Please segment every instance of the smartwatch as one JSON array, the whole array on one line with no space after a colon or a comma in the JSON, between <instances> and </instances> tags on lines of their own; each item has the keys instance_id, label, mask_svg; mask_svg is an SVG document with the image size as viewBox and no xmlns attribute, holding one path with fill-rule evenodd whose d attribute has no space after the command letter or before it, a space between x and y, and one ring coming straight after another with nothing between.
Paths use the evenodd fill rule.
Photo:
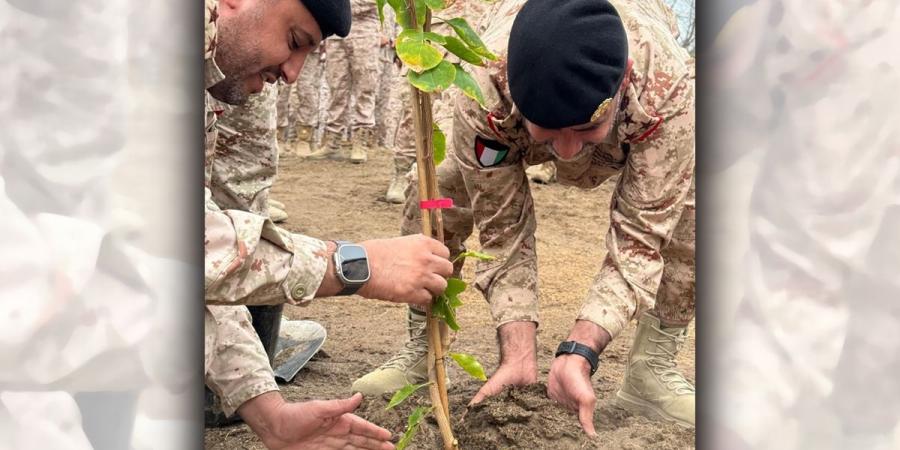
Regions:
<instances>
[{"instance_id":1,"label":"smartwatch","mask_svg":"<svg viewBox=\"0 0 900 450\"><path fill-rule=\"evenodd\" d=\"M599 355L588 346L572 341L567 341L560 343L554 357L556 357L565 354L576 354L585 358L589 363L591 368L590 371L590 376L594 376L599 364Z\"/></svg>"},{"instance_id":2,"label":"smartwatch","mask_svg":"<svg viewBox=\"0 0 900 450\"><path fill-rule=\"evenodd\" d=\"M345 296L354 294L369 280L370 276L369 264L365 248L360 245L345 241L335 241L337 246L333 256L334 264L336 275L343 286L342 290L336 295L340 296Z\"/></svg>"}]
</instances>

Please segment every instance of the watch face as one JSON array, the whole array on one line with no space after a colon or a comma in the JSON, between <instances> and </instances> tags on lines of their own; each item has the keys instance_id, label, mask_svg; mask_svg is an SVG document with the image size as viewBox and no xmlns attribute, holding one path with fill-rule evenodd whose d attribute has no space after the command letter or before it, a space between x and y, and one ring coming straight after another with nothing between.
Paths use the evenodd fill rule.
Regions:
<instances>
[{"instance_id":1,"label":"watch face","mask_svg":"<svg viewBox=\"0 0 900 450\"><path fill-rule=\"evenodd\" d=\"M340 248L340 257L342 262L341 267L342 273L345 279L351 282L361 283L367 281L369 277L369 270L367 258L365 251L361 246L355 245L345 245Z\"/></svg>"}]
</instances>

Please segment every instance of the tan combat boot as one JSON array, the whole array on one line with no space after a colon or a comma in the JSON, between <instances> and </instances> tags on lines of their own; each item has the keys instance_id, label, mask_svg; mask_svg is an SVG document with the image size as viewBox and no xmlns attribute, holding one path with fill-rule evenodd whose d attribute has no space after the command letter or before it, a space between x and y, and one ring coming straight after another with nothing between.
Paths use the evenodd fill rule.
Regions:
<instances>
[{"instance_id":1,"label":"tan combat boot","mask_svg":"<svg viewBox=\"0 0 900 450\"><path fill-rule=\"evenodd\" d=\"M314 139L313 127L305 125L297 125L297 141L294 147L294 154L301 156L306 156L313 153L313 137Z\"/></svg>"},{"instance_id":2,"label":"tan combat boot","mask_svg":"<svg viewBox=\"0 0 900 450\"><path fill-rule=\"evenodd\" d=\"M283 209L276 206L271 203L268 203L268 212L270 220L275 223L280 223L285 222L288 218L288 214Z\"/></svg>"},{"instance_id":3,"label":"tan combat boot","mask_svg":"<svg viewBox=\"0 0 900 450\"><path fill-rule=\"evenodd\" d=\"M387 362L375 370L356 380L351 387L351 392L359 392L366 396L374 396L396 391L408 384L419 384L427 380L426 360L428 349L426 331L426 316L424 312L420 312L410 308L408 315L408 326L409 338L402 349Z\"/></svg>"},{"instance_id":4,"label":"tan combat boot","mask_svg":"<svg viewBox=\"0 0 900 450\"><path fill-rule=\"evenodd\" d=\"M535 166L531 166L526 169L526 174L531 181L542 184L549 184L555 180L556 176L556 169L555 165L551 160L542 164Z\"/></svg>"},{"instance_id":5,"label":"tan combat boot","mask_svg":"<svg viewBox=\"0 0 900 450\"><path fill-rule=\"evenodd\" d=\"M323 136L320 148L314 152L306 156L305 159L310 160L323 160L327 159L336 160L342 160L343 158L341 147L344 142L339 134L331 131L326 130Z\"/></svg>"},{"instance_id":6,"label":"tan combat boot","mask_svg":"<svg viewBox=\"0 0 900 450\"><path fill-rule=\"evenodd\" d=\"M682 426L691 428L695 427L695 388L676 368L675 357L687 338L687 327L661 328L659 319L645 312L640 319L626 369L626 376L622 387L617 393L616 404L632 413L645 416L652 419L675 423Z\"/></svg>"},{"instance_id":7,"label":"tan combat boot","mask_svg":"<svg viewBox=\"0 0 900 450\"><path fill-rule=\"evenodd\" d=\"M407 175L410 170L412 162L405 158L394 157L395 171L385 196L386 202L394 204L403 204L406 200L406 194L405 194L408 184L408 180Z\"/></svg>"},{"instance_id":8,"label":"tan combat boot","mask_svg":"<svg viewBox=\"0 0 900 450\"><path fill-rule=\"evenodd\" d=\"M360 128L353 131L352 146L350 154L350 161L355 164L365 163L367 160L367 149L374 148L375 142L375 137L374 128Z\"/></svg>"}]
</instances>

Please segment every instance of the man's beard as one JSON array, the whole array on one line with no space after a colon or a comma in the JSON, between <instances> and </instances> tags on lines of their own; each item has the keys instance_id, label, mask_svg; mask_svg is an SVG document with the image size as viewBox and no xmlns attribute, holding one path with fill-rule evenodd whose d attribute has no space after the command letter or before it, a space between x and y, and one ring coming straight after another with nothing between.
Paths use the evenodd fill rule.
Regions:
<instances>
[{"instance_id":1,"label":"man's beard","mask_svg":"<svg viewBox=\"0 0 900 450\"><path fill-rule=\"evenodd\" d=\"M259 6L240 15L225 19L220 19L218 26L218 42L215 58L217 64L226 78L210 88L209 92L215 98L226 103L234 105L243 105L251 94L245 90L245 79L255 73L251 70L260 66L261 44L257 34L262 30L261 25L265 7L262 1Z\"/></svg>"}]
</instances>

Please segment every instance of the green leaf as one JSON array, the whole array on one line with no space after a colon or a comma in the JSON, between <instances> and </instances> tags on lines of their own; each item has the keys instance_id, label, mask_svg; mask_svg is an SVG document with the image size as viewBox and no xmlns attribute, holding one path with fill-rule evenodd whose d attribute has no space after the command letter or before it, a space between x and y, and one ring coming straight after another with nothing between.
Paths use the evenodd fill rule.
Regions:
<instances>
[{"instance_id":1,"label":"green leaf","mask_svg":"<svg viewBox=\"0 0 900 450\"><path fill-rule=\"evenodd\" d=\"M427 413L431 412L432 407L420 406L414 410L408 419L408 424L404 434L396 446L396 450L402 450L407 447L415 435L421 422Z\"/></svg>"},{"instance_id":2,"label":"green leaf","mask_svg":"<svg viewBox=\"0 0 900 450\"><path fill-rule=\"evenodd\" d=\"M481 261L490 261L496 259L496 258L488 254L472 250L464 252L457 256L456 260L470 257L475 258Z\"/></svg>"},{"instance_id":3,"label":"green leaf","mask_svg":"<svg viewBox=\"0 0 900 450\"><path fill-rule=\"evenodd\" d=\"M412 71L421 73L438 66L443 60L443 54L436 48L429 44L425 40L424 33L414 30L405 30L397 37L396 51L398 56Z\"/></svg>"},{"instance_id":4,"label":"green leaf","mask_svg":"<svg viewBox=\"0 0 900 450\"><path fill-rule=\"evenodd\" d=\"M447 296L443 295L438 296L432 307L432 314L445 322L449 328L455 331L459 331L460 328L456 320L455 312L454 308L450 306L450 300Z\"/></svg>"},{"instance_id":5,"label":"green leaf","mask_svg":"<svg viewBox=\"0 0 900 450\"><path fill-rule=\"evenodd\" d=\"M447 287L443 293L449 297L454 297L465 291L467 284L463 280L456 278L449 278L447 281Z\"/></svg>"},{"instance_id":6,"label":"green leaf","mask_svg":"<svg viewBox=\"0 0 900 450\"><path fill-rule=\"evenodd\" d=\"M387 410L391 409L405 401L412 394L422 388L429 385L431 383L425 383L418 385L408 384L399 390L395 392L390 401L385 409Z\"/></svg>"},{"instance_id":7,"label":"green leaf","mask_svg":"<svg viewBox=\"0 0 900 450\"><path fill-rule=\"evenodd\" d=\"M460 88L461 91L467 96L478 102L483 108L485 105L483 94L478 84L473 77L462 68L459 64L455 64L456 71L453 84Z\"/></svg>"},{"instance_id":8,"label":"green leaf","mask_svg":"<svg viewBox=\"0 0 900 450\"><path fill-rule=\"evenodd\" d=\"M425 0L425 4L433 11L437 11L441 10L445 8L445 4L444 0Z\"/></svg>"},{"instance_id":9,"label":"green leaf","mask_svg":"<svg viewBox=\"0 0 900 450\"><path fill-rule=\"evenodd\" d=\"M478 380L485 381L487 380L483 367L474 356L468 354L456 353L451 352L450 355L458 365L462 368L469 374Z\"/></svg>"},{"instance_id":10,"label":"green leaf","mask_svg":"<svg viewBox=\"0 0 900 450\"><path fill-rule=\"evenodd\" d=\"M467 46L477 54L485 58L492 60L496 60L498 57L488 50L486 46L477 34L464 18L453 18L445 22L452 27L457 34Z\"/></svg>"},{"instance_id":11,"label":"green leaf","mask_svg":"<svg viewBox=\"0 0 900 450\"><path fill-rule=\"evenodd\" d=\"M446 49L461 59L467 62L480 66L484 64L482 57L466 46L464 42L457 38L452 36L444 36L444 42L441 43Z\"/></svg>"},{"instance_id":12,"label":"green leaf","mask_svg":"<svg viewBox=\"0 0 900 450\"><path fill-rule=\"evenodd\" d=\"M443 45L446 41L447 37L433 32L424 32L423 34L425 39L435 43L441 44Z\"/></svg>"},{"instance_id":13,"label":"green leaf","mask_svg":"<svg viewBox=\"0 0 900 450\"><path fill-rule=\"evenodd\" d=\"M386 0L376 0L377 9L379 21L383 28L384 22L384 13L383 11L386 4Z\"/></svg>"},{"instance_id":14,"label":"green leaf","mask_svg":"<svg viewBox=\"0 0 900 450\"><path fill-rule=\"evenodd\" d=\"M446 156L446 137L436 122L433 125L433 131L432 135L433 149L434 150L433 157L435 166L439 166Z\"/></svg>"},{"instance_id":15,"label":"green leaf","mask_svg":"<svg viewBox=\"0 0 900 450\"><path fill-rule=\"evenodd\" d=\"M414 0L414 4L416 16L417 29L423 30L427 12L427 8L425 0Z\"/></svg>"},{"instance_id":16,"label":"green leaf","mask_svg":"<svg viewBox=\"0 0 900 450\"><path fill-rule=\"evenodd\" d=\"M397 23L401 25L402 28L407 29L411 29L412 27L410 20L409 12L405 0L387 0L388 3L392 8L395 12L396 19Z\"/></svg>"},{"instance_id":17,"label":"green leaf","mask_svg":"<svg viewBox=\"0 0 900 450\"><path fill-rule=\"evenodd\" d=\"M454 65L446 61L442 61L437 66L418 74L414 71L409 71L407 76L410 83L420 90L426 92L441 91L446 89L452 85L456 75L456 69Z\"/></svg>"}]
</instances>

